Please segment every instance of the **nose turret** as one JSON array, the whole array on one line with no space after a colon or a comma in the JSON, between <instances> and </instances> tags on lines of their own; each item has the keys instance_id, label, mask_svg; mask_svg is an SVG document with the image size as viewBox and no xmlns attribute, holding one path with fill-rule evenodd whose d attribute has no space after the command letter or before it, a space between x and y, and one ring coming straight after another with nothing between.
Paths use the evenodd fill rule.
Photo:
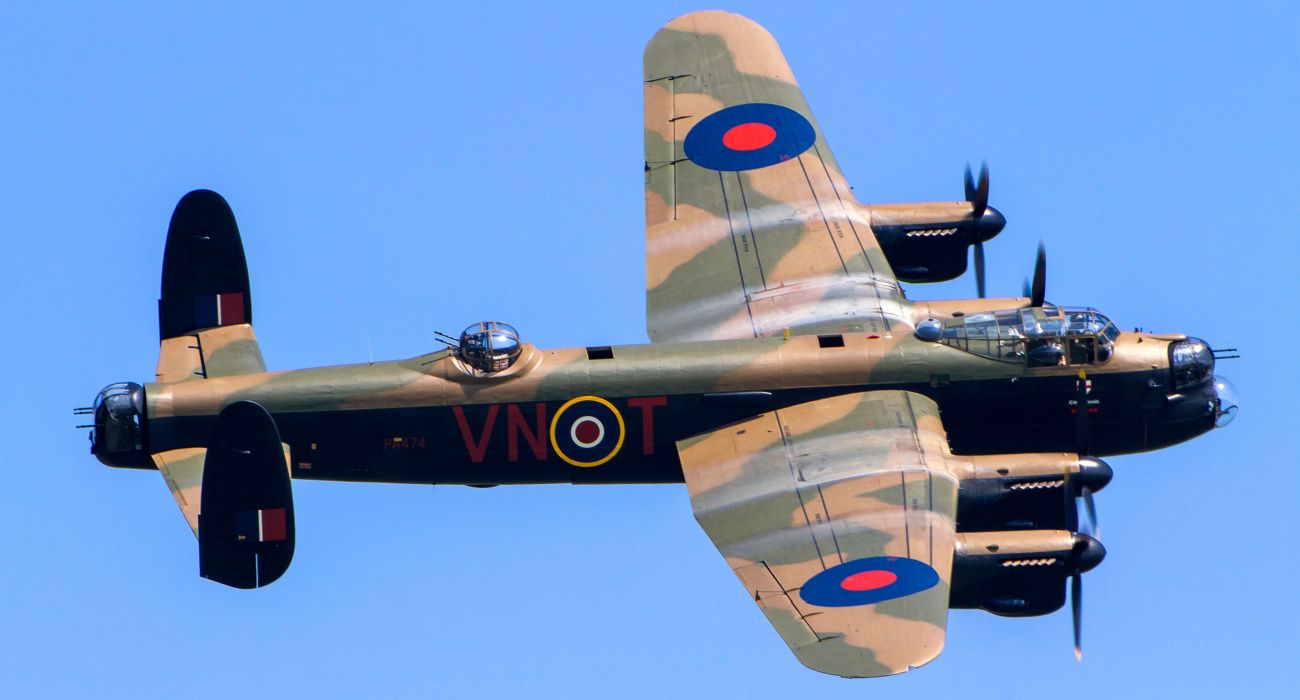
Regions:
<instances>
[{"instance_id":1,"label":"nose turret","mask_svg":"<svg viewBox=\"0 0 1300 700\"><path fill-rule=\"evenodd\" d=\"M1187 337L1170 343L1168 348L1169 386L1158 421L1148 435L1148 446L1167 445L1190 439L1203 434L1216 427L1224 427L1234 419L1239 409L1237 391L1226 378L1215 374L1217 359L1237 356L1221 354L1227 350L1217 351L1202 339Z\"/></svg>"},{"instance_id":2,"label":"nose turret","mask_svg":"<svg viewBox=\"0 0 1300 700\"><path fill-rule=\"evenodd\" d=\"M1216 359L1215 351L1204 341L1198 338L1188 338L1170 345L1170 366L1174 390L1183 394L1199 394L1204 400L1203 406L1206 413L1213 416L1215 427L1224 427L1234 419L1238 410L1238 395L1234 386L1224 377L1214 374Z\"/></svg>"},{"instance_id":3,"label":"nose turret","mask_svg":"<svg viewBox=\"0 0 1300 700\"><path fill-rule=\"evenodd\" d=\"M1213 352L1206 342L1198 338L1189 338L1173 343L1170 347L1170 367L1172 372L1175 391L1182 391L1195 388L1203 383L1213 372L1215 362Z\"/></svg>"}]
</instances>

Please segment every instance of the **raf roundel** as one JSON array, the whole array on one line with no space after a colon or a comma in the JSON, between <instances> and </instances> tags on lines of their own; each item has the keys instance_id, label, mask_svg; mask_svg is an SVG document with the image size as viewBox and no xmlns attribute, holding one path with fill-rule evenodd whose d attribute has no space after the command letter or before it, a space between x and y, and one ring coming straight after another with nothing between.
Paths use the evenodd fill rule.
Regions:
<instances>
[{"instance_id":1,"label":"raf roundel","mask_svg":"<svg viewBox=\"0 0 1300 700\"><path fill-rule=\"evenodd\" d=\"M588 468L603 465L619 453L626 435L624 420L618 410L607 400L594 396L581 396L568 401L558 409L551 421L549 435L552 448L562 460L576 467Z\"/></svg>"},{"instance_id":2,"label":"raf roundel","mask_svg":"<svg viewBox=\"0 0 1300 700\"><path fill-rule=\"evenodd\" d=\"M871 557L851 561L829 568L813 576L800 588L800 595L806 603L823 607L845 607L874 604L928 590L938 584L940 578L936 570L924 563L913 559L900 557Z\"/></svg>"},{"instance_id":3,"label":"raf roundel","mask_svg":"<svg viewBox=\"0 0 1300 700\"><path fill-rule=\"evenodd\" d=\"M784 106L764 103L748 103L724 108L706 117L693 127L687 135L683 146L686 157L700 167L718 171L743 171L771 166L796 157L812 146L816 140L816 132L810 122L796 111Z\"/></svg>"}]
</instances>

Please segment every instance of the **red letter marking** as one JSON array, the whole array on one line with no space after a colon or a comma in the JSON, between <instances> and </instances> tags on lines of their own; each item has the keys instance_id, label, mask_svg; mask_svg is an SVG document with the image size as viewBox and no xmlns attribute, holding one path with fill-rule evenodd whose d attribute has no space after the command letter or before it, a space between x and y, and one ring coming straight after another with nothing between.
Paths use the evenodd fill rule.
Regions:
<instances>
[{"instance_id":1,"label":"red letter marking","mask_svg":"<svg viewBox=\"0 0 1300 700\"><path fill-rule=\"evenodd\" d=\"M629 398L628 403L629 407L641 409L643 441L643 454L650 455L654 453L653 409L667 404L667 398L663 396L651 397Z\"/></svg>"},{"instance_id":2,"label":"red letter marking","mask_svg":"<svg viewBox=\"0 0 1300 700\"><path fill-rule=\"evenodd\" d=\"M512 463L518 460L519 454L519 434L523 435L537 460L547 460L546 417L546 407L544 403L536 403L536 430L531 429L518 406L514 404L507 405L508 459Z\"/></svg>"},{"instance_id":3,"label":"red letter marking","mask_svg":"<svg viewBox=\"0 0 1300 700\"><path fill-rule=\"evenodd\" d=\"M494 404L489 407L480 436L476 441L472 435L463 408L455 405L453 409L460 432L469 455L473 463L481 463L484 458L499 409L499 405Z\"/></svg>"}]
</instances>

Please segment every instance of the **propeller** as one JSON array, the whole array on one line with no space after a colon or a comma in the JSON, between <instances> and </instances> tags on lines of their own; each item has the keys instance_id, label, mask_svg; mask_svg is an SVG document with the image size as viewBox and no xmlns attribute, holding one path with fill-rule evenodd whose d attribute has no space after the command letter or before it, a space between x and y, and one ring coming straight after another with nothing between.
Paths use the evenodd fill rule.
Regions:
<instances>
[{"instance_id":1,"label":"propeller","mask_svg":"<svg viewBox=\"0 0 1300 700\"><path fill-rule=\"evenodd\" d=\"M1045 299L1046 269L1046 258L1044 245L1040 242L1038 249L1034 268L1032 286L1027 285L1031 301L1030 307L1039 307L1043 306Z\"/></svg>"},{"instance_id":2,"label":"propeller","mask_svg":"<svg viewBox=\"0 0 1300 700\"><path fill-rule=\"evenodd\" d=\"M987 163L983 163L977 184L968 165L965 171L965 192L966 200L972 204L972 216L977 219L982 216L988 207L989 191L989 171Z\"/></svg>"},{"instance_id":3,"label":"propeller","mask_svg":"<svg viewBox=\"0 0 1300 700\"><path fill-rule=\"evenodd\" d=\"M1075 424L1076 450L1082 463L1089 455L1089 400L1088 381L1085 369L1080 369L1077 378L1075 401ZM1082 571L1076 568L1071 577L1071 607L1075 658L1081 661L1082 654L1081 641L1082 606ZM1078 500L1082 501L1082 507L1087 517L1087 535L1094 538L1098 536L1097 513L1092 491L1085 479L1078 492ZM1067 503L1067 513L1074 516L1070 519L1077 529L1079 525L1079 503ZM1039 264L1044 262L1043 251L1040 244L1039 255ZM1067 488L1065 492L1066 501L1071 501L1071 490ZM1036 270L1035 281L1039 281L1038 270Z\"/></svg>"},{"instance_id":4,"label":"propeller","mask_svg":"<svg viewBox=\"0 0 1300 700\"><path fill-rule=\"evenodd\" d=\"M1081 643L1082 599L1082 574L1076 571L1071 578L1071 606L1073 629L1074 652L1077 661L1081 661L1082 654Z\"/></svg>"},{"instance_id":5,"label":"propeller","mask_svg":"<svg viewBox=\"0 0 1300 700\"><path fill-rule=\"evenodd\" d=\"M972 218L978 221L984 215L988 208L989 190L989 170L986 162L981 167L978 183L974 180L969 164L965 169L964 185L966 200L972 204ZM984 249L982 240L977 240L974 245L974 250L973 254L978 297L985 298L986 294Z\"/></svg>"},{"instance_id":6,"label":"propeller","mask_svg":"<svg viewBox=\"0 0 1300 700\"><path fill-rule=\"evenodd\" d=\"M1082 460L1089 456L1089 403L1088 380L1085 370L1079 369L1078 376L1075 403L1076 452ZM1079 492L1088 521L1088 530L1086 534L1096 537L1099 533L1096 507L1091 488L1084 482Z\"/></svg>"}]
</instances>

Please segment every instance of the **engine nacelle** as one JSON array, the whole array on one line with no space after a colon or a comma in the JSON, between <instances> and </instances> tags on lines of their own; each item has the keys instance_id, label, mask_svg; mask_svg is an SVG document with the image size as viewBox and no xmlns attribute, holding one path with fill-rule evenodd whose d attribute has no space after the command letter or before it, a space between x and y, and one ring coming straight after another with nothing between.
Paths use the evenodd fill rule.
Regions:
<instances>
[{"instance_id":1,"label":"engine nacelle","mask_svg":"<svg viewBox=\"0 0 1300 700\"><path fill-rule=\"evenodd\" d=\"M1065 601L1067 578L1091 570L1104 559L1105 549L1098 541L1087 535L1061 530L958 533L955 545L950 608L978 608L1003 616L1032 616L1050 613L1062 607Z\"/></svg>"},{"instance_id":2,"label":"engine nacelle","mask_svg":"<svg viewBox=\"0 0 1300 700\"><path fill-rule=\"evenodd\" d=\"M937 282L956 278L967 270L968 246L989 240L1002 230L1006 222L1005 217L993 207L987 207L979 218L973 217L970 202L934 202L928 203L871 206L871 228L897 279L911 283Z\"/></svg>"},{"instance_id":3,"label":"engine nacelle","mask_svg":"<svg viewBox=\"0 0 1300 700\"><path fill-rule=\"evenodd\" d=\"M1081 458L1072 453L1027 453L1021 454L956 457L968 462L966 469L958 471L960 482L957 520L958 528L963 531L1010 530L1037 530L1075 527L1067 518L1065 487L1070 489L1069 499L1079 495L1084 487L1094 492L1101 490L1110 482L1114 471L1103 461L1096 458Z\"/></svg>"}]
</instances>

